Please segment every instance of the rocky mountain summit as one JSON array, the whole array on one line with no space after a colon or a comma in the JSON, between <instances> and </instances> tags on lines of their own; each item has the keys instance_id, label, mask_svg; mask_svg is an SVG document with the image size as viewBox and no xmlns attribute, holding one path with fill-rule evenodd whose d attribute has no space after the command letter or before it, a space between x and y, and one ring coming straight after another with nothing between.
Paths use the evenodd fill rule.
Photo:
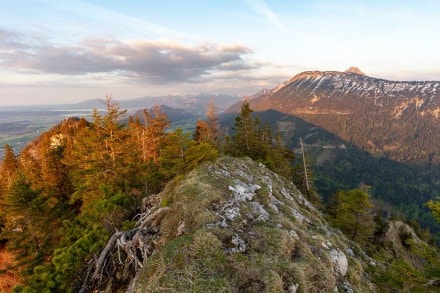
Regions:
<instances>
[{"instance_id":1,"label":"rocky mountain summit","mask_svg":"<svg viewBox=\"0 0 440 293\"><path fill-rule=\"evenodd\" d=\"M170 185L155 198L153 206L148 208L148 215L167 213L158 221L154 221L155 236L146 242L156 244L151 256L147 256L143 266L130 289L139 292L160 292L165 288L172 291L198 292L204 290L212 292L295 292L375 292L375 287L366 271L368 267L377 265L356 244L350 241L339 231L329 226L321 214L298 190L292 183L272 172L263 165L246 158L222 157L214 163L204 164L179 181Z\"/></svg>"},{"instance_id":2,"label":"rocky mountain summit","mask_svg":"<svg viewBox=\"0 0 440 293\"><path fill-rule=\"evenodd\" d=\"M361 71L358 67L351 67L344 72L346 73L353 73L365 76L367 75Z\"/></svg>"},{"instance_id":3,"label":"rocky mountain summit","mask_svg":"<svg viewBox=\"0 0 440 293\"><path fill-rule=\"evenodd\" d=\"M294 115L323 128L354 144L362 149L375 154L384 154L394 160L406 162L436 164L440 163L440 129L438 125L440 117L440 82L432 81L392 81L369 77L364 74L358 68L352 67L345 72L329 71L309 71L298 74L291 79L270 90L264 90L249 98L252 108L257 111L276 110L287 114ZM228 111L237 111L240 105L236 104Z\"/></svg>"},{"instance_id":4,"label":"rocky mountain summit","mask_svg":"<svg viewBox=\"0 0 440 293\"><path fill-rule=\"evenodd\" d=\"M221 157L215 162L204 163L185 176L170 182L160 194L144 199L143 212L132 230L117 232L112 236L93 267L88 270L92 273L80 292L87 292L94 288L106 288L104 292L114 292L117 288L133 292L315 292L391 292L395 288L402 288L401 269L408 270L408 277L416 277L414 266L423 272L429 264L435 264L436 253L414 233L413 228L399 221L388 223L378 239L383 245L379 253L372 258L357 244L329 225L321 212L314 207L291 182L269 170L265 165L255 162L248 158ZM422 288L428 292L435 292L439 285L437 279L433 277L428 283L410 282L412 288ZM400 259L409 260L410 265Z\"/></svg>"}]
</instances>

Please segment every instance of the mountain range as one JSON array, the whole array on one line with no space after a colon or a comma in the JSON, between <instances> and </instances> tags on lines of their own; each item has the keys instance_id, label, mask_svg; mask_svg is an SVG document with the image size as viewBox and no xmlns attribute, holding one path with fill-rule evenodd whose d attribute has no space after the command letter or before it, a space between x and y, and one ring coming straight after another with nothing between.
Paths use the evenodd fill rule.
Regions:
<instances>
[{"instance_id":1,"label":"mountain range","mask_svg":"<svg viewBox=\"0 0 440 293\"><path fill-rule=\"evenodd\" d=\"M388 158L401 162L408 162L420 164L440 164L440 129L438 125L440 121L440 82L434 81L391 81L367 76L357 68L353 67L344 72L330 71L309 71L301 73L272 89L262 91L248 98L252 108L256 111L274 110L301 118L334 134L368 152L379 155L384 155ZM226 111L233 112L239 110L241 104L237 103Z\"/></svg>"},{"instance_id":2,"label":"mountain range","mask_svg":"<svg viewBox=\"0 0 440 293\"><path fill-rule=\"evenodd\" d=\"M219 111L223 111L232 104L242 99L242 96L213 93L201 93L196 95L190 94L171 94L160 96L148 96L131 99L114 99L120 106L121 108L129 110L137 110L146 108L150 108L155 105L165 105L169 107L183 109L194 114L204 114L207 106L212 98L215 102L216 106ZM90 110L94 108L100 109L104 107L103 99L90 99L78 103L74 103L55 105L42 105L20 106L6 106L2 107L2 111L21 111L25 110L42 111L57 111Z\"/></svg>"},{"instance_id":3,"label":"mountain range","mask_svg":"<svg viewBox=\"0 0 440 293\"><path fill-rule=\"evenodd\" d=\"M427 201L440 197L440 128L438 128L440 103L440 82L428 81L409 82L393 81L369 77L356 68L351 68L345 72L329 71L310 71L301 73L272 89L263 90L247 98L252 108L261 120L271 125L273 130L283 135L285 143L297 153L297 158L301 157L301 148L299 142L301 137L314 174L314 182L321 196L327 199L338 190L344 190L366 185L376 201L376 205L386 214L397 215L402 213L406 218L415 220L436 234L440 231L440 227L434 220L425 205ZM240 111L241 103L237 103L226 110L220 121L225 125L232 126L236 113Z\"/></svg>"}]
</instances>

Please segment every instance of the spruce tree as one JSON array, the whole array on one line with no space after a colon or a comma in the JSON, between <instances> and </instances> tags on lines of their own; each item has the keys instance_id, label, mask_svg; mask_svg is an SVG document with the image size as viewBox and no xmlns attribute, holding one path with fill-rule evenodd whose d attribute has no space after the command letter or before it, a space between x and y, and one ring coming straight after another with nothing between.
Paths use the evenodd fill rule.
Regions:
<instances>
[{"instance_id":1,"label":"spruce tree","mask_svg":"<svg viewBox=\"0 0 440 293\"><path fill-rule=\"evenodd\" d=\"M213 98L212 97L208 106L207 112L206 114L207 118L208 138L209 141L216 145L218 144L219 134L219 129L217 111Z\"/></svg>"},{"instance_id":2,"label":"spruce tree","mask_svg":"<svg viewBox=\"0 0 440 293\"><path fill-rule=\"evenodd\" d=\"M435 201L432 201L432 200L428 202L427 205L431 210L432 214L436 221L440 223L440 202L439 200Z\"/></svg>"},{"instance_id":3,"label":"spruce tree","mask_svg":"<svg viewBox=\"0 0 440 293\"><path fill-rule=\"evenodd\" d=\"M209 124L205 121L198 119L196 123L196 128L194 132L193 138L199 143L205 142L209 142L210 140L210 136L209 132L210 132L208 125Z\"/></svg>"},{"instance_id":4,"label":"spruce tree","mask_svg":"<svg viewBox=\"0 0 440 293\"><path fill-rule=\"evenodd\" d=\"M13 150L11 146L7 144L4 147L5 151L4 152L4 156L3 161L0 166L0 196L8 190L12 184L14 175L16 173L18 166L18 162Z\"/></svg>"},{"instance_id":5,"label":"spruce tree","mask_svg":"<svg viewBox=\"0 0 440 293\"><path fill-rule=\"evenodd\" d=\"M241 110L238 116L236 117L235 122L233 129L235 132L232 139L233 141L232 151L234 155L238 156L242 156L246 155L251 157L251 158L255 159L254 153L256 148L255 144L257 135L257 122L252 115L253 111L250 107L249 101L244 101L241 107Z\"/></svg>"},{"instance_id":6,"label":"spruce tree","mask_svg":"<svg viewBox=\"0 0 440 293\"><path fill-rule=\"evenodd\" d=\"M4 148L5 149L3 162L1 162L0 169L0 234L6 222L7 207L6 206L6 196L9 192L14 180L14 178L18 168L18 162L13 151L12 147L6 144ZM2 238L0 236L0 241Z\"/></svg>"},{"instance_id":7,"label":"spruce tree","mask_svg":"<svg viewBox=\"0 0 440 293\"><path fill-rule=\"evenodd\" d=\"M374 216L373 211L373 204L369 195L366 191L359 189L355 189L353 190L343 191L341 190L332 196L329 209L329 213L331 216L331 222L345 234L350 239L357 242L362 245L365 245L372 236L375 230Z\"/></svg>"},{"instance_id":8,"label":"spruce tree","mask_svg":"<svg viewBox=\"0 0 440 293\"><path fill-rule=\"evenodd\" d=\"M233 128L235 132L231 138L227 137L224 146L225 153L235 156L248 156L254 160L264 163L272 170L288 178L293 175L293 171L291 163L294 158L294 153L282 144L282 140L280 134L274 138L271 130L268 125L262 127L260 119L252 115L253 112L248 101L244 101L241 107L241 111L236 118Z\"/></svg>"}]
</instances>

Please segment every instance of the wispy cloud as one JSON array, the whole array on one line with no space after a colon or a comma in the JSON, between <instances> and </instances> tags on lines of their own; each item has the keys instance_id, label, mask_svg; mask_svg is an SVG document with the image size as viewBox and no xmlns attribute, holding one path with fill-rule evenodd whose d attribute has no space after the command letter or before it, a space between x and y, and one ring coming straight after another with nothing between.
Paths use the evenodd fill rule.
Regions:
<instances>
[{"instance_id":1,"label":"wispy cloud","mask_svg":"<svg viewBox=\"0 0 440 293\"><path fill-rule=\"evenodd\" d=\"M285 30L286 28L280 20L278 16L268 5L265 1L261 0L245 0L245 1L252 10L261 16L269 22L276 27L281 30Z\"/></svg>"}]
</instances>

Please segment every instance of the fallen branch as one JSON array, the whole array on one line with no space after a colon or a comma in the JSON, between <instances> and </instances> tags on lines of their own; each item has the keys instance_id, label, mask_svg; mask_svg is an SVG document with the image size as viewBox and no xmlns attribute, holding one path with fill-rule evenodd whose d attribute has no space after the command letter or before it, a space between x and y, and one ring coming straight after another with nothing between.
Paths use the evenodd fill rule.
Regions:
<instances>
[{"instance_id":1,"label":"fallen branch","mask_svg":"<svg viewBox=\"0 0 440 293\"><path fill-rule=\"evenodd\" d=\"M98 275L101 271L105 262L107 255L114 249L116 241L124 232L115 232L110 238L105 247L102 251L95 265L95 270L93 276L92 275L92 280L96 280L98 276Z\"/></svg>"}]
</instances>

